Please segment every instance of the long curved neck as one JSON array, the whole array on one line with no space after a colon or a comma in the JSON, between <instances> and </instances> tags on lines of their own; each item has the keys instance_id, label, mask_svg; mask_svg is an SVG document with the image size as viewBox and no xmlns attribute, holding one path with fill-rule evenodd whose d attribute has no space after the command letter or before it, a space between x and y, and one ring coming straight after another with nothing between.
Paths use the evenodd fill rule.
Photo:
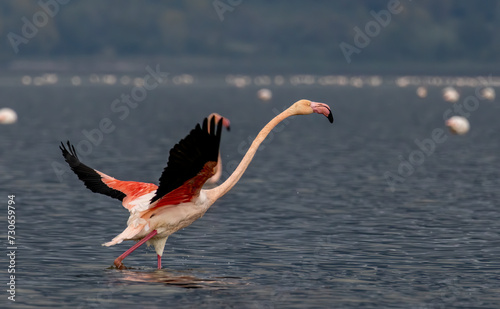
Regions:
<instances>
[{"instance_id":1,"label":"long curved neck","mask_svg":"<svg viewBox=\"0 0 500 309\"><path fill-rule=\"evenodd\" d=\"M256 152L261 144L272 130L274 128L282 121L288 117L292 115L287 109L272 119L259 133L255 139L252 143L247 152L235 170L229 178L225 182L218 186L212 189L206 190L205 192L208 198L212 203L227 193L239 180L245 171L252 160Z\"/></svg>"}]
</instances>

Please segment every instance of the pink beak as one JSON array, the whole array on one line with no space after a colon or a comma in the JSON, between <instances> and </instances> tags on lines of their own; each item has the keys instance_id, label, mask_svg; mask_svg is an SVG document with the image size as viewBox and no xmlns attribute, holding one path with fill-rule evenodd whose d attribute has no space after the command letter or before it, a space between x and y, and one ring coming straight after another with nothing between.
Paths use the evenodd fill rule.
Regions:
<instances>
[{"instance_id":1,"label":"pink beak","mask_svg":"<svg viewBox=\"0 0 500 309\"><path fill-rule=\"evenodd\" d=\"M331 112L331 110L327 104L316 102L311 102L311 107L315 113L322 114L327 117L331 124L334 121L333 116Z\"/></svg>"},{"instance_id":2,"label":"pink beak","mask_svg":"<svg viewBox=\"0 0 500 309\"><path fill-rule=\"evenodd\" d=\"M230 123L229 119L228 119L224 117L223 118L223 123L222 121L223 126L228 130L226 131L230 131Z\"/></svg>"}]
</instances>

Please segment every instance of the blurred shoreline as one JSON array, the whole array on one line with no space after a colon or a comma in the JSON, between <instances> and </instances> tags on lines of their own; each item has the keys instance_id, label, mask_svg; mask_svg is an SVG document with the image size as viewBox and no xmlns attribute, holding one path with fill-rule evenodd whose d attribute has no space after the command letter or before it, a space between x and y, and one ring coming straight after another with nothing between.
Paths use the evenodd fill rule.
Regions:
<instances>
[{"instance_id":1,"label":"blurred shoreline","mask_svg":"<svg viewBox=\"0 0 500 309\"><path fill-rule=\"evenodd\" d=\"M410 63L406 62L378 63L374 62L366 63L361 62L343 63L330 62L322 60L287 58L237 57L210 57L182 56L176 57L154 56L142 57L69 57L56 60L52 58L29 58L6 61L1 65L5 73L12 72L75 72L79 73L96 72L120 72L127 73L142 72L146 66L159 64L164 70L171 73L232 74L339 74L352 75L367 74L390 75L418 75L451 76L500 75L500 66L495 63L481 63L463 62L436 64L432 63Z\"/></svg>"}]
</instances>

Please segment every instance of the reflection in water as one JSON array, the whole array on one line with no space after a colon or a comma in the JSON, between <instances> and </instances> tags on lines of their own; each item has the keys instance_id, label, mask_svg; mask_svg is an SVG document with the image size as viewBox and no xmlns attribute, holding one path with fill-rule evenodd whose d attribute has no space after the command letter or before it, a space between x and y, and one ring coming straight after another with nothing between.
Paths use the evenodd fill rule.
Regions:
<instances>
[{"instance_id":1,"label":"reflection in water","mask_svg":"<svg viewBox=\"0 0 500 309\"><path fill-rule=\"evenodd\" d=\"M132 282L155 283L161 283L168 285L177 286L185 288L222 289L230 285L238 285L241 278L235 277L200 278L196 276L192 275L190 271L174 271L163 269L160 270L156 269L152 271L144 271L128 269L119 272L124 276L120 278L124 281Z\"/></svg>"}]
</instances>

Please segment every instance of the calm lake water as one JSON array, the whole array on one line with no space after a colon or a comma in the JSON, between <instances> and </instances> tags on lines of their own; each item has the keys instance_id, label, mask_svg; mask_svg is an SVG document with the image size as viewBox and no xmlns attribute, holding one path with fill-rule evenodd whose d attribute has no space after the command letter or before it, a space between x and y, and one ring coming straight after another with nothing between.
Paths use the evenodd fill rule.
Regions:
<instances>
[{"instance_id":1,"label":"calm lake water","mask_svg":"<svg viewBox=\"0 0 500 309\"><path fill-rule=\"evenodd\" d=\"M481 100L470 113L471 131L463 136L451 136L444 126L443 115L452 105L441 100L441 87L430 87L427 99L417 98L414 86L400 88L387 81L378 87L299 85L269 86L275 97L265 104L256 98L257 85L239 88L209 79L189 85L166 84L149 91L135 108L112 110L113 101L132 94L133 85L59 84L42 86L22 85L18 77L1 82L1 106L10 106L20 114L18 124L0 127L0 178L4 208L1 236L6 239L7 194L16 195L16 303L7 300L8 275L6 253L2 259L3 308L322 308L500 308L500 138L500 103ZM266 141L238 185L211 208L203 218L168 238L162 270L157 270L154 249L142 247L123 261L129 270L110 269L114 259L132 245L130 241L109 248L100 246L124 230L129 213L115 199L89 192L65 164L57 144L68 139L79 146L81 161L118 179L156 183L168 159L168 151L211 111L230 118L232 131L223 133L221 149L226 178L258 132L276 113L302 97L330 104L335 118L333 126L321 115L293 117ZM442 141L424 154L414 142L432 138L433 130L443 130ZM104 118L108 118L115 130L103 134L98 145L90 144L84 132L100 139L97 129ZM460 105L465 97L474 96L474 88L462 87ZM399 171L413 152L414 168ZM388 172L399 177L390 187L385 176Z\"/></svg>"}]
</instances>

